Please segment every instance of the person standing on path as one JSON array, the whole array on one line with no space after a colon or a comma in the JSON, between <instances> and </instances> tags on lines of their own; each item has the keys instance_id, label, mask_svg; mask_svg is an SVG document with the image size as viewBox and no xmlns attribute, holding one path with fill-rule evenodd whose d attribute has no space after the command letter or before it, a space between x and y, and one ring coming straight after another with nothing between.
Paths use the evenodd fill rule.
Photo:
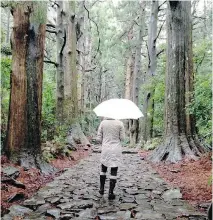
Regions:
<instances>
[{"instance_id":1,"label":"person standing on path","mask_svg":"<svg viewBox=\"0 0 213 220\"><path fill-rule=\"evenodd\" d=\"M121 142L124 140L125 136L125 132L123 123L121 121L107 118L109 119L107 119L102 121L98 129L97 139L102 145L101 157L100 162L101 162L100 183L100 188L99 192L102 196L104 193L104 184L105 186L107 167L111 168L110 182L109 189L109 194L108 199L112 200L116 198L113 192L114 189L116 184L118 167L122 162L122 146Z\"/></svg>"}]
</instances>

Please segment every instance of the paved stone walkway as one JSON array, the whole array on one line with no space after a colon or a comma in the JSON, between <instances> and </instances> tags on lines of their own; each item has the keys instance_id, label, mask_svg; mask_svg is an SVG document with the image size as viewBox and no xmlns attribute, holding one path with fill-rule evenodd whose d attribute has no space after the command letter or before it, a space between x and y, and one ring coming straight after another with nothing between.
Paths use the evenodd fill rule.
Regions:
<instances>
[{"instance_id":1,"label":"paved stone walkway","mask_svg":"<svg viewBox=\"0 0 213 220\"><path fill-rule=\"evenodd\" d=\"M24 216L20 219L37 219L41 220L54 219L76 219L85 220L94 219L98 215L101 220L118 220L131 219L131 210L135 210L136 214L135 219L146 220L166 220L179 219L202 220L207 218L201 213L196 211L181 199L182 195L178 189L171 189L150 166L147 162L141 160L137 154L124 154L124 165L119 169L118 182L115 189L116 199L113 201L108 201L107 197L109 185L109 181L107 179L105 190L105 194L102 198L98 193L99 183L99 171L100 167L99 163L100 153L92 153L90 156L73 167L68 169L60 176L40 190L32 198L25 201L23 206L13 205L10 209L10 213L4 216L3 219L13 219L13 216ZM53 218L48 218L49 215ZM179 216L183 217L177 218Z\"/></svg>"}]
</instances>

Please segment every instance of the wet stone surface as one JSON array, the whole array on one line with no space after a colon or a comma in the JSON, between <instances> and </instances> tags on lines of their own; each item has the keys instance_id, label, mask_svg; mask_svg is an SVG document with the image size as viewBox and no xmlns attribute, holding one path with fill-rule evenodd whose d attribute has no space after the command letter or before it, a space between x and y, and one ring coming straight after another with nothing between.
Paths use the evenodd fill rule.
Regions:
<instances>
[{"instance_id":1,"label":"wet stone surface","mask_svg":"<svg viewBox=\"0 0 213 220\"><path fill-rule=\"evenodd\" d=\"M70 219L77 219L84 220L95 219L96 216L99 216L101 220L122 220L129 219L152 220L166 220L179 219L201 219L207 219L204 213L198 212L181 199L182 197L179 189L171 189L150 166L146 161L140 159L138 155L134 153L123 154L124 160L124 165L118 169L118 180L115 189L116 198L113 202L108 200L109 180L109 170L107 174L107 180L105 186L105 192L104 196L100 196L98 192L99 187L100 157L99 153L93 153L90 157L86 158L76 165L68 169L60 176L55 178L55 180L39 190L33 197L25 201L22 206L14 205L10 208L10 212L1 219L13 220L15 216L19 216L23 219L59 219L63 220ZM134 217L131 216L134 211Z\"/></svg>"}]
</instances>

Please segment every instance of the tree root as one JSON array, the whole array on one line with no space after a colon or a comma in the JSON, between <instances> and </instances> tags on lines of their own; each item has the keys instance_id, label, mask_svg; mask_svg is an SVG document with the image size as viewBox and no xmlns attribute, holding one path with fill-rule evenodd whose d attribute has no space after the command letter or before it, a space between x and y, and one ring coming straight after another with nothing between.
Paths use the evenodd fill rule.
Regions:
<instances>
[{"instance_id":1,"label":"tree root","mask_svg":"<svg viewBox=\"0 0 213 220\"><path fill-rule=\"evenodd\" d=\"M43 173L47 175L55 173L58 171L57 169L48 163L43 160L41 155L40 154L36 155L32 155L29 153L25 152L21 154L21 158L19 160L19 165L23 167L28 169L31 168L36 168L38 169Z\"/></svg>"},{"instance_id":2,"label":"tree root","mask_svg":"<svg viewBox=\"0 0 213 220\"><path fill-rule=\"evenodd\" d=\"M167 136L165 139L164 143L157 147L153 152L148 158L148 160L155 162L165 161L167 162L176 163L181 160L185 158L188 158L193 160L197 160L200 155L204 152L202 150L201 152L202 146L196 144L196 141L192 138L187 138L185 134L180 134L182 135L175 135Z\"/></svg>"}]
</instances>

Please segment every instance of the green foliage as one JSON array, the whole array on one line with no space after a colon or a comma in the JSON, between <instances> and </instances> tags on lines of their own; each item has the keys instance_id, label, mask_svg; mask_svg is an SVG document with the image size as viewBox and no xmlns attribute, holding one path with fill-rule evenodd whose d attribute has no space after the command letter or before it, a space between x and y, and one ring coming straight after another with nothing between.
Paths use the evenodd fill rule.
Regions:
<instances>
[{"instance_id":1,"label":"green foliage","mask_svg":"<svg viewBox=\"0 0 213 220\"><path fill-rule=\"evenodd\" d=\"M93 111L91 112L85 113L85 115L80 118L80 122L82 130L86 136L95 136L99 125L101 121L100 118L97 117Z\"/></svg>"},{"instance_id":2,"label":"green foliage","mask_svg":"<svg viewBox=\"0 0 213 220\"><path fill-rule=\"evenodd\" d=\"M11 58L7 57L2 57L1 60L1 88L3 88L9 90L10 86L10 80L11 66L12 62Z\"/></svg>"},{"instance_id":3,"label":"green foliage","mask_svg":"<svg viewBox=\"0 0 213 220\"><path fill-rule=\"evenodd\" d=\"M164 82L165 76L163 75L159 75L161 76L155 77L155 83L154 98L154 115L153 128L153 132L154 136L159 136L163 134L164 130L164 109L165 91L165 80Z\"/></svg>"},{"instance_id":4,"label":"green foliage","mask_svg":"<svg viewBox=\"0 0 213 220\"><path fill-rule=\"evenodd\" d=\"M166 64L166 55L164 52L159 58L157 68L156 75L151 78L146 84L143 84L140 90L140 96L139 94L140 99L140 103L144 103L144 95L146 91L154 91L153 100L154 98L154 108L153 129L153 135L154 137L163 135L164 129L164 110L165 90L165 74L166 68L165 70ZM165 49L166 44L162 44L160 45L159 46L159 50ZM151 109L148 109L148 114L152 114Z\"/></svg>"},{"instance_id":5,"label":"green foliage","mask_svg":"<svg viewBox=\"0 0 213 220\"><path fill-rule=\"evenodd\" d=\"M12 55L11 47L10 44L3 43L2 45L1 43L1 53L7 56Z\"/></svg>"},{"instance_id":6,"label":"green foliage","mask_svg":"<svg viewBox=\"0 0 213 220\"><path fill-rule=\"evenodd\" d=\"M195 114L196 118L196 126L198 130L198 133L204 141L210 145L211 145L212 141L211 129L212 127L211 113L212 109L212 104L211 99L212 101L211 82L211 74L209 73L204 74L206 75L197 75L196 78L195 89L195 93L193 101L189 107L188 105L188 108L189 112Z\"/></svg>"},{"instance_id":7,"label":"green foliage","mask_svg":"<svg viewBox=\"0 0 213 220\"><path fill-rule=\"evenodd\" d=\"M66 144L68 129L69 129L69 125L59 125L61 126L57 126L55 130L54 141L59 144L62 145L60 144L64 145Z\"/></svg>"},{"instance_id":8,"label":"green foliage","mask_svg":"<svg viewBox=\"0 0 213 220\"><path fill-rule=\"evenodd\" d=\"M42 107L42 141L52 140L54 138L55 132L56 116L55 118L56 104L55 91L56 93L55 85L56 87L54 80L48 74L44 74L43 87Z\"/></svg>"},{"instance_id":9,"label":"green foliage","mask_svg":"<svg viewBox=\"0 0 213 220\"><path fill-rule=\"evenodd\" d=\"M211 117L212 109L212 90L211 92L212 79L211 75L212 71L212 52L210 48L212 47L212 41L204 39L197 41L194 45L194 58L195 70L197 70L195 77L195 86L194 97L193 101L189 107L188 105L188 111L196 115L196 126L198 130L198 133L202 140L209 145L211 145L212 141L211 128L212 130L212 121Z\"/></svg>"},{"instance_id":10,"label":"green foliage","mask_svg":"<svg viewBox=\"0 0 213 220\"><path fill-rule=\"evenodd\" d=\"M7 124L8 116L9 103L10 89L10 81L11 65L12 61L10 58L6 57L2 57L1 60L1 99L1 143L3 143L6 135Z\"/></svg>"}]
</instances>

